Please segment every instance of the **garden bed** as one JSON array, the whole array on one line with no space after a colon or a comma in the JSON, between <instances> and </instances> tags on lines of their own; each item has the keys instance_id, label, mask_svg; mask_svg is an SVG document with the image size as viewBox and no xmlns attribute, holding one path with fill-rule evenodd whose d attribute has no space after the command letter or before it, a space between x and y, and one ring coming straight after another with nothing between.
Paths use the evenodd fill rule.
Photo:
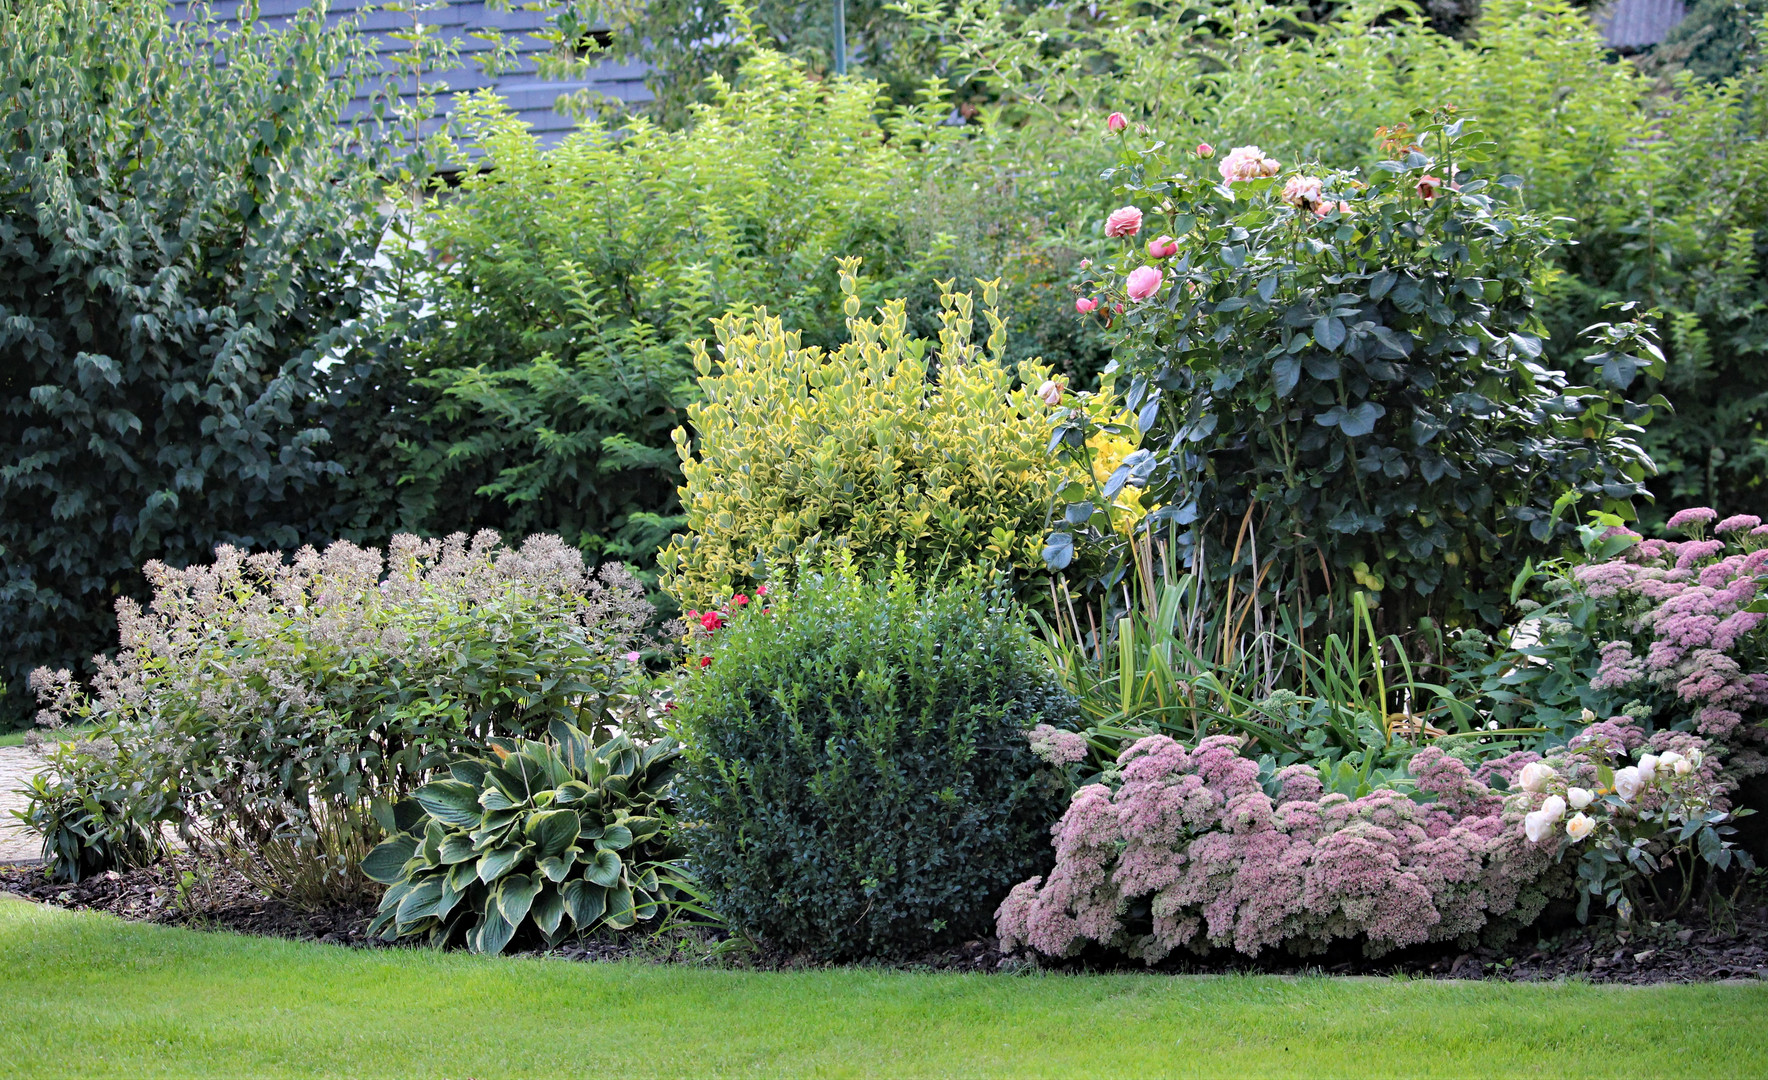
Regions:
<instances>
[{"instance_id":1,"label":"garden bed","mask_svg":"<svg viewBox=\"0 0 1768 1080\"><path fill-rule=\"evenodd\" d=\"M1645 924L1628 934L1606 921L1582 927L1562 914L1557 932L1525 935L1507 949L1418 947L1370 961L1348 945L1320 957L1298 958L1272 951L1254 959L1220 949L1207 957L1174 956L1152 970L1169 974L1312 974L1538 981L1566 978L1617 984L1700 983L1743 979L1768 981L1768 895L1753 891L1742 898L1728 919L1712 920L1695 910L1678 920ZM0 892L56 907L103 912L134 921L370 949L396 948L365 933L374 912L373 905L304 911L258 893L240 876L222 870L198 877L195 861L180 857L177 861L125 872L111 871L75 884L51 883L37 866L0 866ZM607 932L572 941L550 951L528 950L524 954L573 961L651 960L661 962L707 959L715 952L706 941L687 942L641 932ZM992 937L891 965L905 969L997 973L1022 972L1033 965L1019 954L1003 954ZM727 952L722 964L771 970L789 970L822 966L779 950ZM1043 969L1077 972L1128 972L1148 969L1101 950L1066 961L1041 961Z\"/></svg>"}]
</instances>

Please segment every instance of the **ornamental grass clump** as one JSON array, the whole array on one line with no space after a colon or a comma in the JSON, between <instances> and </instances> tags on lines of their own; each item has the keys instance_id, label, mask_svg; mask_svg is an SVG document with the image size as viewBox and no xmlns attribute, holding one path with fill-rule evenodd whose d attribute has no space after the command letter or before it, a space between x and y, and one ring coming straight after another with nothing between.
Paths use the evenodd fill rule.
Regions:
<instances>
[{"instance_id":1,"label":"ornamental grass clump","mask_svg":"<svg viewBox=\"0 0 1768 1080\"><path fill-rule=\"evenodd\" d=\"M1027 735L1039 724L1073 727L1073 704L1040 661L1018 614L1001 595L977 583L930 588L903 573L877 584L839 566L821 573L803 571L796 588L777 589L720 617L708 666L691 663L676 711L685 748L680 835L714 908L739 932L788 951L829 959L911 956L988 933L992 911L1013 884L1047 865L1047 828L1060 810L1062 780L1035 757Z\"/></svg>"},{"instance_id":2,"label":"ornamental grass clump","mask_svg":"<svg viewBox=\"0 0 1768 1080\"><path fill-rule=\"evenodd\" d=\"M66 672L38 671L33 678L48 724L86 722L130 769L129 797L104 806L140 825L174 825L185 837L227 847L274 892L293 890L312 900L369 887L356 864L380 835L370 808L399 801L460 754L480 750L490 738L540 735L557 719L593 731L618 707L629 652L651 613L638 582L617 565L587 572L580 553L550 536L531 537L517 549L488 532L439 540L396 536L385 553L339 541L322 552L304 547L292 557L219 547L214 563L175 569L153 561L144 568L156 594L146 610L125 598L117 603L121 648L114 659L101 658L90 694ZM76 746L51 753L51 767L63 776L85 774ZM31 812L50 812L54 801L90 801L98 793L57 789L41 797ZM55 873L71 877L94 867L62 857L66 845L51 843Z\"/></svg>"}]
</instances>

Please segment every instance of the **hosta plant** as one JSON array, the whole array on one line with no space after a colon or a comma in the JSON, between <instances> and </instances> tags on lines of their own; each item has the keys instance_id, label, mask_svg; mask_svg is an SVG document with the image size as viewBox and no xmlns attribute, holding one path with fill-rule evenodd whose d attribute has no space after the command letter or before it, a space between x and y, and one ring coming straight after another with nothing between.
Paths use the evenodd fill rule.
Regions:
<instances>
[{"instance_id":1,"label":"hosta plant","mask_svg":"<svg viewBox=\"0 0 1768 1080\"><path fill-rule=\"evenodd\" d=\"M498 738L491 740L492 757L465 757L451 764L447 774L420 787L409 802L385 808L386 824L398 831L364 859L364 872L389 886L369 931L390 940L424 933L437 945L463 942L471 951L496 954L526 930L548 943L604 926L621 929L652 918L685 892L686 881L669 860L666 802L679 751L672 739L640 745L621 733L597 746L586 733L561 721L552 722L550 742Z\"/></svg>"}]
</instances>

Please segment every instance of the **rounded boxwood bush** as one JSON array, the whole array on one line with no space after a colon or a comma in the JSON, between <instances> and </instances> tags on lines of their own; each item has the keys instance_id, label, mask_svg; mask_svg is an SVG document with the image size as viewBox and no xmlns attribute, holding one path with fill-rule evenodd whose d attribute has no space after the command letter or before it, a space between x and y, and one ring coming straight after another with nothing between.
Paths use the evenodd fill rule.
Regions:
<instances>
[{"instance_id":1,"label":"rounded boxwood bush","mask_svg":"<svg viewBox=\"0 0 1768 1080\"><path fill-rule=\"evenodd\" d=\"M718 632L710 666L694 673L682 695L679 714L687 753L681 789L685 842L716 907L734 929L783 948L827 959L911 955L992 932L992 913L1014 883L1047 868L1050 825L1062 811L1062 783L1030 753L1026 732L1040 722L1071 726L1074 705L1044 665L1011 602L977 582L925 589L903 575L878 583L838 570L806 576L791 593L746 605Z\"/></svg>"}]
</instances>

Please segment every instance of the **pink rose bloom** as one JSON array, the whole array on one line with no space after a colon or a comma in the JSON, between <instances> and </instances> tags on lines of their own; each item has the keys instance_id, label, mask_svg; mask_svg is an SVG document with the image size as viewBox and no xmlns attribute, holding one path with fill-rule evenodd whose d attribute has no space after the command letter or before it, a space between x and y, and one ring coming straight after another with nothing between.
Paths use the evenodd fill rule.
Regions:
<instances>
[{"instance_id":1,"label":"pink rose bloom","mask_svg":"<svg viewBox=\"0 0 1768 1080\"><path fill-rule=\"evenodd\" d=\"M1081 297L1075 301L1075 308L1077 312L1084 315L1092 313L1098 306L1097 300L1087 297Z\"/></svg>"},{"instance_id":2,"label":"pink rose bloom","mask_svg":"<svg viewBox=\"0 0 1768 1080\"><path fill-rule=\"evenodd\" d=\"M630 651L626 653L624 658L629 662L639 662L642 658L641 653L637 651Z\"/></svg>"},{"instance_id":3,"label":"pink rose bloom","mask_svg":"<svg viewBox=\"0 0 1768 1080\"><path fill-rule=\"evenodd\" d=\"M1115 133L1125 130L1127 126L1127 119L1121 112L1113 112L1107 117L1106 124L1109 131Z\"/></svg>"},{"instance_id":4,"label":"pink rose bloom","mask_svg":"<svg viewBox=\"0 0 1768 1080\"><path fill-rule=\"evenodd\" d=\"M1218 166L1219 172L1227 183L1276 175L1280 167L1275 160L1265 156L1263 151L1255 145L1232 148Z\"/></svg>"},{"instance_id":5,"label":"pink rose bloom","mask_svg":"<svg viewBox=\"0 0 1768 1080\"><path fill-rule=\"evenodd\" d=\"M1126 281L1126 292L1133 301L1145 300L1157 292L1162 284L1163 276L1160 270L1151 266L1143 266L1131 272Z\"/></svg>"},{"instance_id":6,"label":"pink rose bloom","mask_svg":"<svg viewBox=\"0 0 1768 1080\"><path fill-rule=\"evenodd\" d=\"M1426 174L1420 178L1417 184L1418 193L1425 199L1433 199L1443 186L1444 182L1441 178L1430 174Z\"/></svg>"},{"instance_id":7,"label":"pink rose bloom","mask_svg":"<svg viewBox=\"0 0 1768 1080\"><path fill-rule=\"evenodd\" d=\"M1282 196L1283 201L1299 208L1306 209L1322 203L1322 181L1316 177L1298 175L1290 178L1286 184Z\"/></svg>"},{"instance_id":8,"label":"pink rose bloom","mask_svg":"<svg viewBox=\"0 0 1768 1080\"><path fill-rule=\"evenodd\" d=\"M1150 257L1156 259L1165 259L1177 254L1178 248L1176 240L1169 236L1163 235L1147 243L1147 250Z\"/></svg>"},{"instance_id":9,"label":"pink rose bloom","mask_svg":"<svg viewBox=\"0 0 1768 1080\"><path fill-rule=\"evenodd\" d=\"M1139 209L1133 206L1125 206L1113 212L1108 216L1105 227L1105 236L1112 238L1122 238L1136 235L1141 228L1143 215Z\"/></svg>"},{"instance_id":10,"label":"pink rose bloom","mask_svg":"<svg viewBox=\"0 0 1768 1080\"><path fill-rule=\"evenodd\" d=\"M1047 380L1036 390L1036 396L1048 406L1053 407L1060 405L1063 394L1062 386L1053 380Z\"/></svg>"},{"instance_id":11,"label":"pink rose bloom","mask_svg":"<svg viewBox=\"0 0 1768 1080\"><path fill-rule=\"evenodd\" d=\"M1196 149L1196 152L1199 157L1207 159L1213 157L1214 153L1214 149L1209 143L1205 142L1199 144Z\"/></svg>"}]
</instances>

